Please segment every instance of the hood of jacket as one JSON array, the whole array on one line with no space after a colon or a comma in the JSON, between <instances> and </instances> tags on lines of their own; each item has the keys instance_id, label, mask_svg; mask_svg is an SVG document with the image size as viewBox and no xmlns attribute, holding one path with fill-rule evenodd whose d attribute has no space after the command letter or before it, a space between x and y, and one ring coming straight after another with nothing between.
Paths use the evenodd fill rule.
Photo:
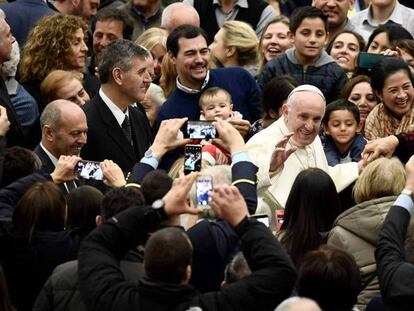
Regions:
<instances>
[{"instance_id":1,"label":"hood of jacket","mask_svg":"<svg viewBox=\"0 0 414 311\"><path fill-rule=\"evenodd\" d=\"M316 67L320 67L325 65L329 63L333 63L336 61L323 49L318 59L311 65L309 66ZM295 53L296 55L296 48L291 48L285 51L286 55L289 61L297 65L299 65Z\"/></svg>"},{"instance_id":2,"label":"hood of jacket","mask_svg":"<svg viewBox=\"0 0 414 311\"><path fill-rule=\"evenodd\" d=\"M335 221L334 226L339 226L373 245L377 244L379 232L390 208L396 200L397 196L388 196L363 202L358 204L339 215Z\"/></svg>"}]
</instances>

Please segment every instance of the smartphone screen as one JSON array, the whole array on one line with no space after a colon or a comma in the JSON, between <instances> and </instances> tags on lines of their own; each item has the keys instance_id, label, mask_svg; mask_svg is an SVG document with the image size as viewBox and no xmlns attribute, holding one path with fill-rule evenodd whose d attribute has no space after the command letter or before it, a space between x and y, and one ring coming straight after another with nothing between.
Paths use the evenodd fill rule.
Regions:
<instances>
[{"instance_id":1,"label":"smartphone screen","mask_svg":"<svg viewBox=\"0 0 414 311\"><path fill-rule=\"evenodd\" d=\"M259 214L257 215L252 215L251 217L256 219L260 222L264 224L265 226L269 228L270 225L269 218L266 214Z\"/></svg>"},{"instance_id":2,"label":"smartphone screen","mask_svg":"<svg viewBox=\"0 0 414 311\"><path fill-rule=\"evenodd\" d=\"M371 69L385 57L384 55L380 54L368 53L364 52L360 52L358 58L358 68L363 69Z\"/></svg>"},{"instance_id":3,"label":"smartphone screen","mask_svg":"<svg viewBox=\"0 0 414 311\"><path fill-rule=\"evenodd\" d=\"M200 145L186 145L185 147L184 168L184 172L186 175L192 172L199 171L201 170L202 150L202 146Z\"/></svg>"},{"instance_id":4,"label":"smartphone screen","mask_svg":"<svg viewBox=\"0 0 414 311\"><path fill-rule=\"evenodd\" d=\"M99 162L91 161L79 161L76 166L75 169L77 176L82 179L86 179L103 180L103 173L101 169L100 164Z\"/></svg>"},{"instance_id":5,"label":"smartphone screen","mask_svg":"<svg viewBox=\"0 0 414 311\"><path fill-rule=\"evenodd\" d=\"M212 177L207 175L202 175L204 176L199 176L196 181L196 188L197 204L199 207L208 208L211 200L210 193L213 189Z\"/></svg>"},{"instance_id":6,"label":"smartphone screen","mask_svg":"<svg viewBox=\"0 0 414 311\"><path fill-rule=\"evenodd\" d=\"M207 140L217 138L217 134L216 129L212 123L208 121L188 121L187 126L187 133L189 138L194 139L203 139Z\"/></svg>"}]
</instances>

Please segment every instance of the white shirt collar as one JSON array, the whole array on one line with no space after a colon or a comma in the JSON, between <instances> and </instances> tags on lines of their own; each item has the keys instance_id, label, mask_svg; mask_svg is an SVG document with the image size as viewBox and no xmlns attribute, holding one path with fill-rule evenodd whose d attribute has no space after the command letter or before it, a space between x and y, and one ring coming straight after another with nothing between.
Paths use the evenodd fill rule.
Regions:
<instances>
[{"instance_id":1,"label":"white shirt collar","mask_svg":"<svg viewBox=\"0 0 414 311\"><path fill-rule=\"evenodd\" d=\"M180 83L178 76L177 76L176 80L177 88L186 93L193 94L197 94L199 93L205 88L209 81L209 75L210 71L208 69L206 76L206 77L202 85L200 90L192 89L185 86Z\"/></svg>"},{"instance_id":2,"label":"white shirt collar","mask_svg":"<svg viewBox=\"0 0 414 311\"><path fill-rule=\"evenodd\" d=\"M57 166L58 160L53 154L48 151L42 143L43 142L40 142L40 146L50 159L55 167Z\"/></svg>"},{"instance_id":3,"label":"white shirt collar","mask_svg":"<svg viewBox=\"0 0 414 311\"><path fill-rule=\"evenodd\" d=\"M103 92L102 88L99 89L99 94L102 99L107 106L110 110L114 116L118 123L121 127L126 115L130 116L129 115L129 109L126 110L125 113L117 106L116 106L110 98Z\"/></svg>"}]
</instances>

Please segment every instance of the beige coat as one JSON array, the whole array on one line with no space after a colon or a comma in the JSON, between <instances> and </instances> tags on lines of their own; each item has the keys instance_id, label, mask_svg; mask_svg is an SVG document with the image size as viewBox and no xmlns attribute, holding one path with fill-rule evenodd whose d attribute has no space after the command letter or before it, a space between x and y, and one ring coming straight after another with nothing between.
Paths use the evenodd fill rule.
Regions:
<instances>
[{"instance_id":1,"label":"beige coat","mask_svg":"<svg viewBox=\"0 0 414 311\"><path fill-rule=\"evenodd\" d=\"M353 255L360 270L362 279L362 284L363 288L358 297L357 304L360 310L365 310L367 304L372 298L380 295L380 289L378 280L376 273L375 251L379 233L388 211L397 197L393 196L389 196L364 202L357 205L339 215L335 221L334 227L329 234L327 243L341 248Z\"/></svg>"}]
</instances>

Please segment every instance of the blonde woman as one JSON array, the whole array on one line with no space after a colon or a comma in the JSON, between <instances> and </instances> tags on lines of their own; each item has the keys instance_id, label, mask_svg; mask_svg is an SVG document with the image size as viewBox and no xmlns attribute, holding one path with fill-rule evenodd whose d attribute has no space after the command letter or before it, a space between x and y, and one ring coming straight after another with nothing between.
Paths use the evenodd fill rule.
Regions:
<instances>
[{"instance_id":1,"label":"blonde woman","mask_svg":"<svg viewBox=\"0 0 414 311\"><path fill-rule=\"evenodd\" d=\"M211 54L215 59L217 65L224 67L232 67L239 66L244 68L250 72L254 76L256 75L258 62L258 39L254 30L249 24L239 21L226 21L221 28L216 34L214 38L214 42L210 45Z\"/></svg>"},{"instance_id":2,"label":"blonde woman","mask_svg":"<svg viewBox=\"0 0 414 311\"><path fill-rule=\"evenodd\" d=\"M290 25L290 21L286 16L280 15L268 23L263 30L262 34L259 41L259 57L260 65L259 72L263 69L267 62L268 62L279 55L283 54L286 50L293 47L293 39L291 35L289 27Z\"/></svg>"},{"instance_id":3,"label":"blonde woman","mask_svg":"<svg viewBox=\"0 0 414 311\"><path fill-rule=\"evenodd\" d=\"M405 186L405 171L403 166L397 158L381 158L374 161L367 166L362 173L356 183L353 190L353 196L357 205L347 210L337 217L334 224L334 228L330 231L327 243L341 248L353 255L360 269L362 280L362 286L357 303L360 310L364 310L368 302L374 297L380 296L380 289L376 271L376 264L374 254L378 239L378 235L388 211L395 201L397 195L399 195Z\"/></svg>"},{"instance_id":4,"label":"blonde woman","mask_svg":"<svg viewBox=\"0 0 414 311\"><path fill-rule=\"evenodd\" d=\"M65 99L73 102L79 106L83 106L90 98L88 94L85 90L82 84L82 76L79 72L75 71L54 70L48 74L48 75L42 82L40 86L41 95L45 105L57 99Z\"/></svg>"},{"instance_id":5,"label":"blonde woman","mask_svg":"<svg viewBox=\"0 0 414 311\"><path fill-rule=\"evenodd\" d=\"M161 76L161 66L164 56L167 52L166 43L168 35L167 31L160 28L154 27L147 30L143 33L137 38L136 43L144 47L149 50L154 60L154 70L155 76L153 80L154 83L158 84Z\"/></svg>"}]
</instances>

